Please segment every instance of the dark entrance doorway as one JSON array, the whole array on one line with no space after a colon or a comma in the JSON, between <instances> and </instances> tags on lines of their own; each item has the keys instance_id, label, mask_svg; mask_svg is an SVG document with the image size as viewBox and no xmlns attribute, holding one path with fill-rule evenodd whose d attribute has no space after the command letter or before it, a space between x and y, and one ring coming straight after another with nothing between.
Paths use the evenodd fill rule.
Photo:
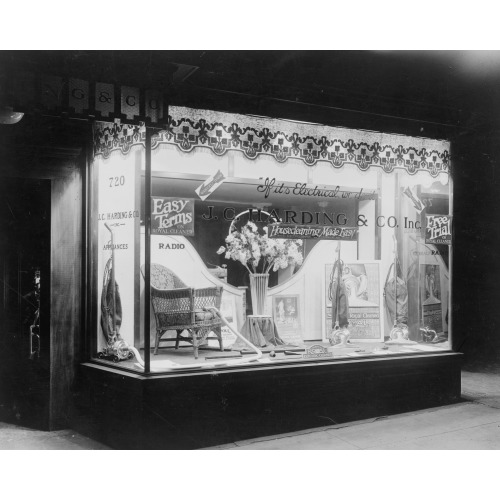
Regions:
<instances>
[{"instance_id":1,"label":"dark entrance doorway","mask_svg":"<svg viewBox=\"0 0 500 500\"><path fill-rule=\"evenodd\" d=\"M43 430L48 427L49 416L50 353L49 349L50 317L50 235L51 181L45 180L2 178L0 184L0 419ZM39 321L35 318L39 310Z\"/></svg>"}]
</instances>

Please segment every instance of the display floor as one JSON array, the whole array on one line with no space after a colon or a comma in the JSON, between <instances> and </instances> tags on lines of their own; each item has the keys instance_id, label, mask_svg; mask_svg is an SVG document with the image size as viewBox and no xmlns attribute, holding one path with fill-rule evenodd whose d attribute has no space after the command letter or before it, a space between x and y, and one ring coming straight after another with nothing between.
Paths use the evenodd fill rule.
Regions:
<instances>
[{"instance_id":1,"label":"display floor","mask_svg":"<svg viewBox=\"0 0 500 500\"><path fill-rule=\"evenodd\" d=\"M298 363L306 361L310 362L312 358L303 359L307 349L315 345L319 345L332 355L314 358L319 361L329 360L386 356L392 356L400 354L423 353L435 353L450 350L450 341L444 341L437 343L408 343L394 344L390 342L367 342L355 341L349 344L349 347L332 347L328 342L320 341L310 341L295 345L286 345L261 347L262 357L257 360L250 360L256 353L248 349L233 349L229 347L221 352L215 342L210 339L209 344L199 348L199 356L197 360L194 358L193 349L190 345L180 346L178 350L171 346L160 347L158 354L154 356L152 348L150 360L152 373L191 368L200 369L234 365ZM135 358L117 363L100 360L99 361L114 366L142 372L143 368ZM144 359L144 350L140 348L140 354ZM249 363L244 363L247 358Z\"/></svg>"}]
</instances>

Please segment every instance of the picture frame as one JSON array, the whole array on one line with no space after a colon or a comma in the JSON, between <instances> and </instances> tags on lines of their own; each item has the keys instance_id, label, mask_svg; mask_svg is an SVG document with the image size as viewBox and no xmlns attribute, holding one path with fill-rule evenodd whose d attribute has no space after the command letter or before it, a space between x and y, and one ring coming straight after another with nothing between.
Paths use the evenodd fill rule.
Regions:
<instances>
[{"instance_id":1,"label":"picture frame","mask_svg":"<svg viewBox=\"0 0 500 500\"><path fill-rule=\"evenodd\" d=\"M297 345L303 343L302 330L302 323L300 303L300 298L299 294L280 294L272 296L272 316L281 339L288 345Z\"/></svg>"},{"instance_id":2,"label":"picture frame","mask_svg":"<svg viewBox=\"0 0 500 500\"><path fill-rule=\"evenodd\" d=\"M349 321L350 341L371 342L384 342L384 316L382 283L380 277L380 261L367 260L343 262L343 278L349 300ZM328 297L332 270L335 262L325 264L323 288L323 322L322 327L323 341L327 341L333 329L332 308L331 303Z\"/></svg>"}]
</instances>

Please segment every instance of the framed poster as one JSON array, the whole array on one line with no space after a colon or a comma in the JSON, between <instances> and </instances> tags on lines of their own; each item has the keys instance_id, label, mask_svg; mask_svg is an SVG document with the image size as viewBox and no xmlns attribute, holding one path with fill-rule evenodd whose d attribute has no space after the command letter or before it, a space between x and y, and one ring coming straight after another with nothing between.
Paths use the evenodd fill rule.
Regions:
<instances>
[{"instance_id":1,"label":"framed poster","mask_svg":"<svg viewBox=\"0 0 500 500\"><path fill-rule=\"evenodd\" d=\"M286 344L293 345L303 344L303 340L301 332L300 303L300 298L298 294L285 294L283 295L274 295L272 298L273 318L280 337Z\"/></svg>"},{"instance_id":2,"label":"framed poster","mask_svg":"<svg viewBox=\"0 0 500 500\"><path fill-rule=\"evenodd\" d=\"M344 284L349 303L349 322L350 340L379 342L383 341L383 315L381 311L382 296L379 265L378 261L358 261L354 262L345 262L341 279ZM332 274L334 263L325 264L323 301L324 305L323 324L323 340L328 340L336 321L332 316L332 304L330 298L330 287L335 285L337 276Z\"/></svg>"}]
</instances>

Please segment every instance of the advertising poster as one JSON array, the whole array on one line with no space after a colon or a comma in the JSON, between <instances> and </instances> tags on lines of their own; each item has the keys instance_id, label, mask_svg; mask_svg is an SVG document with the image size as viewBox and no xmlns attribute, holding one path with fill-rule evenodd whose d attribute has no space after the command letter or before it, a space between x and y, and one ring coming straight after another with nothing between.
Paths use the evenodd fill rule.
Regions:
<instances>
[{"instance_id":1,"label":"advertising poster","mask_svg":"<svg viewBox=\"0 0 500 500\"><path fill-rule=\"evenodd\" d=\"M301 333L300 306L299 295L277 295L273 297L273 313L274 321L281 339L288 345L300 345L303 341Z\"/></svg>"},{"instance_id":2,"label":"advertising poster","mask_svg":"<svg viewBox=\"0 0 500 500\"><path fill-rule=\"evenodd\" d=\"M383 340L380 305L381 301L379 262L360 262L344 263L342 277L349 303L349 329L351 333L350 340L365 340L379 341ZM335 286L337 276L331 276L334 264L330 263L325 265L325 302L324 339L328 339L336 320L332 317L332 305L329 292L331 285Z\"/></svg>"},{"instance_id":3,"label":"advertising poster","mask_svg":"<svg viewBox=\"0 0 500 500\"><path fill-rule=\"evenodd\" d=\"M452 241L451 240L452 236L451 232L452 216L446 215L425 215L425 243L430 244L440 244L451 245Z\"/></svg>"},{"instance_id":4,"label":"advertising poster","mask_svg":"<svg viewBox=\"0 0 500 500\"><path fill-rule=\"evenodd\" d=\"M159 197L153 196L151 199L151 235L173 235L194 236L194 199L171 197Z\"/></svg>"}]
</instances>

